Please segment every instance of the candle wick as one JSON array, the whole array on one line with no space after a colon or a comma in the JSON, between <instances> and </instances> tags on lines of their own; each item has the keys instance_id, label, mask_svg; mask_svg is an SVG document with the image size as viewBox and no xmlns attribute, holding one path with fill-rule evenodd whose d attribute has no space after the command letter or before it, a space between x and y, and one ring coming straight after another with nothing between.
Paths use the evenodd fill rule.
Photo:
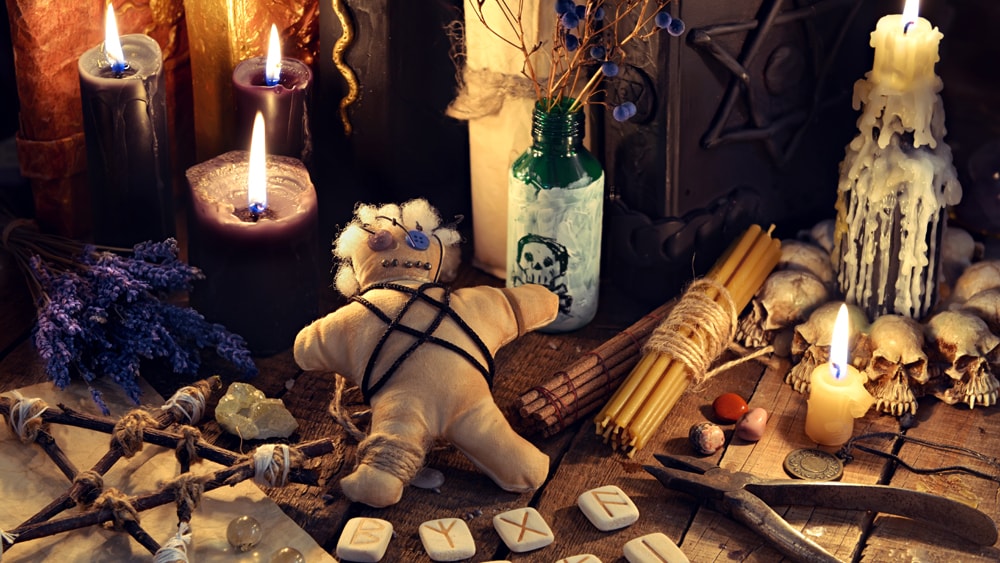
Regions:
<instances>
[{"instance_id":1,"label":"candle wick","mask_svg":"<svg viewBox=\"0 0 1000 563\"><path fill-rule=\"evenodd\" d=\"M913 21L909 21L904 24L903 33L906 34L911 26L915 24L917 22Z\"/></svg>"}]
</instances>

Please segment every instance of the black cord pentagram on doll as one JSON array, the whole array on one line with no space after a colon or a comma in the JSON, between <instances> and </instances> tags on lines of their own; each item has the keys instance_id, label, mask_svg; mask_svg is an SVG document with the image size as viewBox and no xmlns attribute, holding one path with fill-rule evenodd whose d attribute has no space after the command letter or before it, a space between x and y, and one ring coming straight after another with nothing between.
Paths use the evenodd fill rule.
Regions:
<instances>
[{"instance_id":1,"label":"black cord pentagram on doll","mask_svg":"<svg viewBox=\"0 0 1000 563\"><path fill-rule=\"evenodd\" d=\"M300 331L295 342L295 360L302 369L338 373L338 391L346 379L361 388L371 409L371 425L367 435L351 424L336 393L330 411L358 440L356 469L339 483L346 497L378 508L398 502L404 489L424 463L427 450L440 439L451 443L503 489L526 493L543 483L548 471L548 457L513 431L492 397L491 384L496 350L522 334L551 322L558 315L558 297L542 285L529 284L511 288L480 286L450 290L437 282L454 279L460 256L457 245L461 237L455 229L441 223L436 211L424 200L415 200L402 205L358 206L355 219L338 235L333 252L340 260L335 286L350 302Z\"/></svg>"}]
</instances>

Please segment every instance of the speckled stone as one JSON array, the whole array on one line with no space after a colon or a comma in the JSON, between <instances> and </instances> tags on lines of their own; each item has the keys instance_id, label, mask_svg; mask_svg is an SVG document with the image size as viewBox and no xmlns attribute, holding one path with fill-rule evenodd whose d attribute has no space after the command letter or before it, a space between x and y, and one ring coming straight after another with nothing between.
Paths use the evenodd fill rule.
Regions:
<instances>
[{"instance_id":1,"label":"speckled stone","mask_svg":"<svg viewBox=\"0 0 1000 563\"><path fill-rule=\"evenodd\" d=\"M725 444L725 435L721 428L716 424L709 422L702 422L692 426L689 432L689 440L693 448L699 453L705 455L710 455L718 451Z\"/></svg>"},{"instance_id":2,"label":"speckled stone","mask_svg":"<svg viewBox=\"0 0 1000 563\"><path fill-rule=\"evenodd\" d=\"M739 395L735 393L725 393L716 398L713 403L713 410L717 418L726 422L735 422L745 413L749 410L747 402Z\"/></svg>"}]
</instances>

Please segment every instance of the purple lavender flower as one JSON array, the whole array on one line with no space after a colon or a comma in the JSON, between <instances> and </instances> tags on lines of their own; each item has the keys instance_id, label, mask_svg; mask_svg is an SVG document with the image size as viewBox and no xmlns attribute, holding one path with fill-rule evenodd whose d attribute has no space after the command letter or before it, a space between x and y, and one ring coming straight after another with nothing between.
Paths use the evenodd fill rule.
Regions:
<instances>
[{"instance_id":1,"label":"purple lavender flower","mask_svg":"<svg viewBox=\"0 0 1000 563\"><path fill-rule=\"evenodd\" d=\"M102 375L119 384L133 402L139 404L141 393L138 381L142 360L164 360L177 374L196 375L201 365L201 349L210 348L250 377L258 372L242 338L229 332L221 325L208 323L197 311L162 301L172 292L190 288L193 281L202 277L201 271L179 260L176 240L168 239L161 242L148 242L136 246L131 258L85 246L75 260L75 267L55 267L35 255L29 261L29 270L40 287L33 341L51 379L61 389L75 376L89 383ZM106 414L107 408L100 393L91 387L92 398Z\"/></svg>"}]
</instances>

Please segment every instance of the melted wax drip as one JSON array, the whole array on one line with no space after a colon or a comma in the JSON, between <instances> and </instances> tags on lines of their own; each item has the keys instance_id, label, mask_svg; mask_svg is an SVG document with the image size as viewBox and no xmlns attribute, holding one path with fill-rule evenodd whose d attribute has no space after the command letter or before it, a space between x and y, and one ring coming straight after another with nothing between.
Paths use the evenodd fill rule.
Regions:
<instances>
[{"instance_id":1,"label":"melted wax drip","mask_svg":"<svg viewBox=\"0 0 1000 563\"><path fill-rule=\"evenodd\" d=\"M936 297L940 244L945 226L945 208L961 201L961 191L952 162L950 147L942 141L945 135L943 106L939 94L942 84L937 76L928 84L903 92L887 88L871 80L857 81L854 92L854 108L865 107L857 122L859 133L848 146L839 182L834 256L838 259L838 282L847 300L863 308L871 319L891 312L918 319L930 311Z\"/></svg>"}]
</instances>

